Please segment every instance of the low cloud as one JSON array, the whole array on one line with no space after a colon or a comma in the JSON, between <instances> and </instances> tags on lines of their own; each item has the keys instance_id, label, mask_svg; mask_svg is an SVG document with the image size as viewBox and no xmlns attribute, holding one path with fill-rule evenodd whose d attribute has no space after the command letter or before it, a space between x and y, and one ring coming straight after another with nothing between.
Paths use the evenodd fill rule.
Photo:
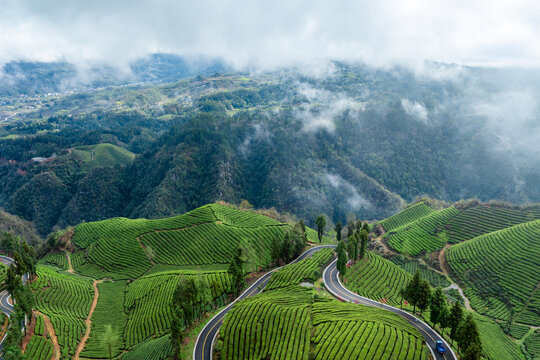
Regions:
<instances>
[{"instance_id":1,"label":"low cloud","mask_svg":"<svg viewBox=\"0 0 540 360\"><path fill-rule=\"evenodd\" d=\"M407 99L402 99L401 104L406 113L413 118L427 124L428 118L428 112L424 105L420 103L415 101L411 101Z\"/></svg>"},{"instance_id":2,"label":"low cloud","mask_svg":"<svg viewBox=\"0 0 540 360\"><path fill-rule=\"evenodd\" d=\"M297 92L307 100L306 102L296 108L294 112L296 117L302 121L304 131L314 131L322 129L332 132L335 130L335 122L336 118L346 112L353 114L364 109L363 104L357 102L344 94L336 93L310 86L309 84L302 83L298 85Z\"/></svg>"},{"instance_id":3,"label":"low cloud","mask_svg":"<svg viewBox=\"0 0 540 360\"><path fill-rule=\"evenodd\" d=\"M347 203L353 211L362 208L371 208L371 203L359 194L356 188L350 183L345 180L339 175L327 173L325 176L326 181L335 189L344 193Z\"/></svg>"}]
</instances>

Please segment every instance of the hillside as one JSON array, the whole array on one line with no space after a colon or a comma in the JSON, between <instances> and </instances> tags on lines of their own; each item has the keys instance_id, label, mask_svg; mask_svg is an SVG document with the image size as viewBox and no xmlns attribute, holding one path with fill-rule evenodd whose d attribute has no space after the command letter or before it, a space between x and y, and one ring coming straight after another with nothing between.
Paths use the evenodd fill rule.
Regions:
<instances>
[{"instance_id":1,"label":"hillside","mask_svg":"<svg viewBox=\"0 0 540 360\"><path fill-rule=\"evenodd\" d=\"M151 83L46 97L7 97L0 106L0 114L21 114L0 123L0 205L9 212L35 223L41 236L46 236L54 226L62 227L119 216L130 218L160 218L173 216L219 200L238 203L244 198L258 208L275 208L279 211L292 213L312 223L314 214L325 213L335 222L344 220L350 212L363 219L383 219L397 212L403 204L422 194L451 202L475 196L484 201L495 199L517 203L540 201L537 152L495 151L502 145L487 121L471 126L468 121L471 111L452 104L473 100L451 81L424 78L405 68L382 70L363 65L335 62L333 77L321 79L293 70L254 74L218 73L186 79L164 77L172 82L161 84ZM80 174L77 161L68 156L69 150L101 143L113 144L137 155L133 161L117 168L99 168ZM483 69L465 68L462 80L482 85L490 78ZM406 106L411 103L423 110L427 118L420 118ZM156 62L164 64L166 73L171 59L156 57ZM57 159L36 163L32 158L51 158L54 153ZM33 211L21 207L20 203L31 203ZM505 144L520 144L519 137ZM456 172L456 163L460 168L473 170ZM91 184L98 188L90 196Z\"/></svg>"},{"instance_id":2,"label":"hillside","mask_svg":"<svg viewBox=\"0 0 540 360\"><path fill-rule=\"evenodd\" d=\"M98 222L80 224L75 227L72 242L74 246L73 267L79 272L99 278L106 277L117 279L136 278L151 270L170 266L192 269L198 267L202 268L206 265L227 265L232 257L233 252L240 245L251 255L254 266L267 266L270 261L270 245L273 238L283 238L287 225L278 222L266 216L237 210L218 204L204 206L183 215L158 220L115 218Z\"/></svg>"},{"instance_id":3,"label":"hillside","mask_svg":"<svg viewBox=\"0 0 540 360\"><path fill-rule=\"evenodd\" d=\"M135 159L135 154L117 146L110 144L97 144L99 145L81 146L71 149L68 158L82 162L82 167L83 171L89 171L96 168L103 167L110 167L126 165L130 164Z\"/></svg>"},{"instance_id":4,"label":"hillside","mask_svg":"<svg viewBox=\"0 0 540 360\"><path fill-rule=\"evenodd\" d=\"M540 219L486 234L453 246L447 251L446 256L454 277L465 286L464 290L474 309L480 313L497 319L506 320L510 317L511 311L515 312L514 321L532 325L540 325L540 283L538 277L540 270L538 259L540 255Z\"/></svg>"},{"instance_id":5,"label":"hillside","mask_svg":"<svg viewBox=\"0 0 540 360\"><path fill-rule=\"evenodd\" d=\"M108 330L117 340L111 349L113 358L123 354L127 358L136 358L142 354L153 354L159 358L170 353L171 302L179 280L193 281L197 288L204 289L193 302L194 317L230 302L233 289L232 277L226 272L233 253L238 246L244 249L247 270L251 271L270 263L270 244L274 238L282 239L290 226L253 211L245 211L219 204L210 204L176 217L156 220L115 218L97 222L80 224L74 227L72 236L65 245L67 250L50 254L40 260L37 270L38 278L31 286L36 295L35 308L51 322L63 356L71 358L78 354L85 359L108 359L108 351L102 340ZM47 354L50 345L42 334L36 334L30 351ZM329 259L332 251L325 251L325 262ZM292 282L287 276L283 281ZM87 327L89 318L92 325Z\"/></svg>"},{"instance_id":6,"label":"hillside","mask_svg":"<svg viewBox=\"0 0 540 360\"><path fill-rule=\"evenodd\" d=\"M440 250L447 244L457 243L471 239L480 235L503 229L540 218L540 205L530 205L518 206L506 203L483 203L476 201L460 201L439 210L434 210L422 200L396 214L378 223L385 231L383 239L393 250L409 255L415 256Z\"/></svg>"}]
</instances>

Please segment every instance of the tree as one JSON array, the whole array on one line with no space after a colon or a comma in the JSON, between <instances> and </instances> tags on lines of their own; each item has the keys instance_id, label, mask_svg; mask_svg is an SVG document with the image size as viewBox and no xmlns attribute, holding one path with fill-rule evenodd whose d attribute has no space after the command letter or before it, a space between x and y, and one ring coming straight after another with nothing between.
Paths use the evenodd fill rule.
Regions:
<instances>
[{"instance_id":1,"label":"tree","mask_svg":"<svg viewBox=\"0 0 540 360\"><path fill-rule=\"evenodd\" d=\"M16 268L16 273L21 276L26 273L27 269L26 264L23 259L20 252L16 251L15 250L14 257L14 261Z\"/></svg>"},{"instance_id":2,"label":"tree","mask_svg":"<svg viewBox=\"0 0 540 360\"><path fill-rule=\"evenodd\" d=\"M413 314L416 310L416 308L418 301L418 297L421 280L420 272L417 270L411 281L410 280L407 286L406 285L405 294L405 298L409 303L413 305Z\"/></svg>"},{"instance_id":3,"label":"tree","mask_svg":"<svg viewBox=\"0 0 540 360\"><path fill-rule=\"evenodd\" d=\"M369 224L366 222L365 222L362 227L362 229L366 231L369 235L370 229Z\"/></svg>"},{"instance_id":4,"label":"tree","mask_svg":"<svg viewBox=\"0 0 540 360\"><path fill-rule=\"evenodd\" d=\"M438 320L437 320L440 325L442 331L444 334L444 329L450 326L449 324L450 316L450 312L446 302L445 303L439 315Z\"/></svg>"},{"instance_id":5,"label":"tree","mask_svg":"<svg viewBox=\"0 0 540 360\"><path fill-rule=\"evenodd\" d=\"M359 235L361 243L360 247L359 256L360 259L363 259L365 255L367 246L368 237L368 233L364 230L362 230Z\"/></svg>"},{"instance_id":6,"label":"tree","mask_svg":"<svg viewBox=\"0 0 540 360\"><path fill-rule=\"evenodd\" d=\"M349 256L349 257L354 263L358 258L358 239L356 236L352 236L348 238L347 243L347 248Z\"/></svg>"},{"instance_id":7,"label":"tree","mask_svg":"<svg viewBox=\"0 0 540 360\"><path fill-rule=\"evenodd\" d=\"M417 305L419 309L421 314L427 309L430 303L431 295L431 288L428 281L424 279L420 282L420 285L418 289L418 296Z\"/></svg>"},{"instance_id":8,"label":"tree","mask_svg":"<svg viewBox=\"0 0 540 360\"><path fill-rule=\"evenodd\" d=\"M195 283L196 285L198 298L201 304L204 313L206 312L213 299L212 296L211 289L206 276L204 276L199 270L197 273Z\"/></svg>"},{"instance_id":9,"label":"tree","mask_svg":"<svg viewBox=\"0 0 540 360\"><path fill-rule=\"evenodd\" d=\"M342 237L341 238L341 233L343 228L342 223L339 221L338 221L334 229L336 232L336 237L337 241L341 241Z\"/></svg>"},{"instance_id":10,"label":"tree","mask_svg":"<svg viewBox=\"0 0 540 360\"><path fill-rule=\"evenodd\" d=\"M173 305L172 313L171 326L171 342L172 340L175 355L175 359L181 359L181 345L185 337L184 316L183 310L178 307Z\"/></svg>"},{"instance_id":11,"label":"tree","mask_svg":"<svg viewBox=\"0 0 540 360\"><path fill-rule=\"evenodd\" d=\"M240 290L244 287L245 283L244 261L242 258L242 250L239 246L236 250L236 253L229 266L228 272L233 278L234 290L235 294L238 294Z\"/></svg>"},{"instance_id":12,"label":"tree","mask_svg":"<svg viewBox=\"0 0 540 360\"><path fill-rule=\"evenodd\" d=\"M113 356L112 348L116 345L119 338L117 331L113 330L112 326L110 324L106 324L104 327L103 333L101 335L101 340L105 346L108 350L109 355L109 359L112 360Z\"/></svg>"},{"instance_id":13,"label":"tree","mask_svg":"<svg viewBox=\"0 0 540 360\"><path fill-rule=\"evenodd\" d=\"M355 222L352 218L348 223L347 226L347 236L352 236L354 234L355 230Z\"/></svg>"},{"instance_id":14,"label":"tree","mask_svg":"<svg viewBox=\"0 0 540 360\"><path fill-rule=\"evenodd\" d=\"M285 263L289 262L291 256L292 250L291 241L289 232L285 232L284 238L282 242L281 241L280 256L281 260L285 262Z\"/></svg>"},{"instance_id":15,"label":"tree","mask_svg":"<svg viewBox=\"0 0 540 360\"><path fill-rule=\"evenodd\" d=\"M470 360L475 360L480 358L482 354L482 349L480 337L479 333L478 328L472 314L468 314L464 321L462 321L458 329L458 334L457 338L458 344L464 354L468 354Z\"/></svg>"},{"instance_id":16,"label":"tree","mask_svg":"<svg viewBox=\"0 0 540 360\"><path fill-rule=\"evenodd\" d=\"M341 276L345 276L345 275L347 271L347 265L346 267L347 261L347 255L344 249L342 249L342 250L338 252L338 257L336 266Z\"/></svg>"},{"instance_id":17,"label":"tree","mask_svg":"<svg viewBox=\"0 0 540 360\"><path fill-rule=\"evenodd\" d=\"M183 311L183 318L185 326L189 326L192 322L194 318L194 313L193 309L197 295L197 290L193 277L186 278L181 278L178 283L173 298L173 306L174 306Z\"/></svg>"},{"instance_id":18,"label":"tree","mask_svg":"<svg viewBox=\"0 0 540 360\"><path fill-rule=\"evenodd\" d=\"M450 327L450 337L453 341L458 339L458 330L463 318L463 310L461 306L457 300L453 305L450 311L450 315L448 321L448 327Z\"/></svg>"},{"instance_id":19,"label":"tree","mask_svg":"<svg viewBox=\"0 0 540 360\"><path fill-rule=\"evenodd\" d=\"M440 315L446 305L446 300L441 287L437 287L433 293L430 303L430 321L436 326L439 322Z\"/></svg>"},{"instance_id":20,"label":"tree","mask_svg":"<svg viewBox=\"0 0 540 360\"><path fill-rule=\"evenodd\" d=\"M316 219L315 223L317 227L319 243L322 242L322 238L324 233L324 229L326 225L326 221L324 215L320 214Z\"/></svg>"},{"instance_id":21,"label":"tree","mask_svg":"<svg viewBox=\"0 0 540 360\"><path fill-rule=\"evenodd\" d=\"M4 284L1 288L7 290L10 295L14 298L15 298L15 293L17 289L21 286L21 277L17 275L15 266L12 263L8 268L6 275L6 279Z\"/></svg>"}]
</instances>

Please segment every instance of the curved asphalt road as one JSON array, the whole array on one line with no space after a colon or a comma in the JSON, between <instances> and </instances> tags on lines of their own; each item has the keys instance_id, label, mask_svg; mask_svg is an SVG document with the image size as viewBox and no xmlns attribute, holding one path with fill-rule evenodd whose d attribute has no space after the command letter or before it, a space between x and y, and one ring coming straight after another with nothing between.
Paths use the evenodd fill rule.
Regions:
<instances>
[{"instance_id":1,"label":"curved asphalt road","mask_svg":"<svg viewBox=\"0 0 540 360\"><path fill-rule=\"evenodd\" d=\"M235 300L211 319L205 326L199 334L196 341L193 353L193 360L211 360L213 344L226 315L237 301L241 300L259 293L262 291L272 277L273 273L280 269L281 267L273 270L267 273L260 278L246 290ZM320 245L307 250L296 259L288 264L292 264L311 256L316 252L324 248L334 248L336 245Z\"/></svg>"},{"instance_id":2,"label":"curved asphalt road","mask_svg":"<svg viewBox=\"0 0 540 360\"><path fill-rule=\"evenodd\" d=\"M385 309L401 316L407 320L412 325L422 334L435 359L440 360L457 360L456 356L450 347L440 335L425 323L416 317L409 313L400 309L360 296L350 291L343 286L339 278L335 260L323 271L323 279L326 289L336 297L341 300ZM435 341L442 340L448 352L443 355L437 353L435 349Z\"/></svg>"},{"instance_id":3,"label":"curved asphalt road","mask_svg":"<svg viewBox=\"0 0 540 360\"><path fill-rule=\"evenodd\" d=\"M0 310L9 316L13 313L14 309L13 305L9 303L10 296L6 290L0 292ZM8 266L14 262L14 260L6 256L0 255L0 261Z\"/></svg>"}]
</instances>

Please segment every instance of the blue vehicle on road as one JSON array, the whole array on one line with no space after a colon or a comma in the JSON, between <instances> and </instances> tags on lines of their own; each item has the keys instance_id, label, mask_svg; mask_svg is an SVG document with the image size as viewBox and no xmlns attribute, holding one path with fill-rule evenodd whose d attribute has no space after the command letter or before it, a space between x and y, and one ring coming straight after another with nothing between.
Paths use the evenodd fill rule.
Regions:
<instances>
[{"instance_id":1,"label":"blue vehicle on road","mask_svg":"<svg viewBox=\"0 0 540 360\"><path fill-rule=\"evenodd\" d=\"M439 354L445 354L446 352L445 346L444 345L442 341L438 340L437 342L436 340L436 349Z\"/></svg>"}]
</instances>

